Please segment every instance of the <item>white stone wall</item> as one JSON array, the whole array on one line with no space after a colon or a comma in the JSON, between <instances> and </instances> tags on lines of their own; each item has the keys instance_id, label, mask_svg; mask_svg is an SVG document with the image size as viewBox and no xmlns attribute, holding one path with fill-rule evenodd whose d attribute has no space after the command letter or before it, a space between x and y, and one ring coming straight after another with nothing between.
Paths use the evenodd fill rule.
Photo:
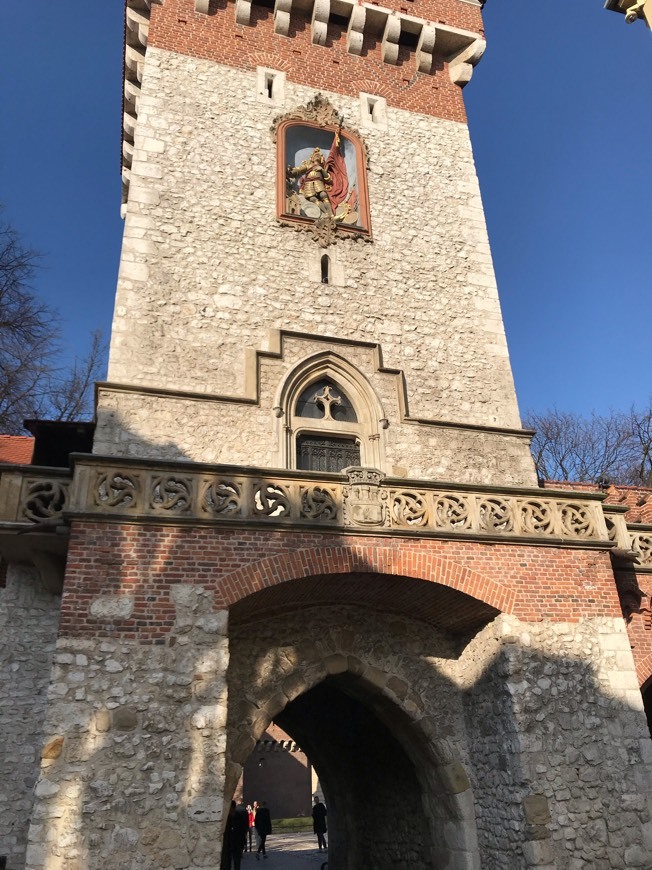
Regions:
<instances>
[{"instance_id":1,"label":"white stone wall","mask_svg":"<svg viewBox=\"0 0 652 870\"><path fill-rule=\"evenodd\" d=\"M7 857L7 870L20 870L24 865L27 834L31 813L34 788L38 775L43 736L47 687L49 679L58 623L60 598L42 589L37 569L21 565L9 565L6 588L0 590L0 729L2 736L0 743L0 855Z\"/></svg>"},{"instance_id":2,"label":"white stone wall","mask_svg":"<svg viewBox=\"0 0 652 870\"><path fill-rule=\"evenodd\" d=\"M231 69L211 62L149 48L145 65L112 339L109 380L138 386L242 397L245 390L245 348L264 349L272 328L381 343L385 366L405 370L410 416L498 427L520 426L478 185L466 125L388 108L388 130L364 130L370 161L368 179L374 242L343 240L329 250L336 262L338 286L320 284L319 260L324 252L307 234L278 226L275 217L276 148L269 133L273 118L313 99L315 92L286 80L284 106L269 106L257 100L256 73ZM119 432L105 430L104 404L100 405L98 443L103 449L118 437L127 446L158 443L178 424L175 405L162 402L142 420L122 395L111 400ZM210 444L232 439L233 414L225 413L225 427L215 406L195 412L202 422L194 439L187 435L182 450L190 459L204 459ZM360 105L358 99L326 94L352 127L360 127ZM434 461L408 455L414 437L401 436L407 452L398 464L441 476ZM270 428L246 448L249 463L264 462ZM529 450L519 441L516 477L523 479ZM527 482L534 480L530 463ZM241 418L252 410L241 408Z\"/></svg>"},{"instance_id":3,"label":"white stone wall","mask_svg":"<svg viewBox=\"0 0 652 870\"><path fill-rule=\"evenodd\" d=\"M222 832L226 709L226 670L228 663L227 612L212 612L212 594L198 586L180 585L170 591L176 617L172 640L166 645L143 645L127 640L58 638L45 727L46 747L53 747L42 763L25 866L28 870L104 870L108 867L130 870L218 867ZM95 613L104 613L107 623L128 596L104 596Z\"/></svg>"},{"instance_id":4,"label":"white stone wall","mask_svg":"<svg viewBox=\"0 0 652 870\"><path fill-rule=\"evenodd\" d=\"M466 428L452 428L404 421L400 400L401 380L395 374L379 371L376 354L373 348L285 337L278 355L262 355L257 365L249 364L259 381L259 401L254 404L144 395L138 392L120 393L104 387L99 392L98 426L94 448L98 454L274 467L288 467L288 458L284 449L286 416L276 417L279 386L301 361L328 350L347 358L362 375L375 395L379 409L373 432L381 458L365 464L379 464L385 473L403 477L424 478L501 485L535 484L527 440L519 436ZM386 430L378 423L383 417L389 422Z\"/></svg>"},{"instance_id":5,"label":"white stone wall","mask_svg":"<svg viewBox=\"0 0 652 870\"><path fill-rule=\"evenodd\" d=\"M530 625L503 615L474 639L461 659L460 688L467 692L466 722L471 758L471 776L478 804L478 831L484 868L569 868L576 869L652 867L652 827L650 820L652 746L625 627L621 619L600 618L573 624L543 622Z\"/></svg>"}]
</instances>

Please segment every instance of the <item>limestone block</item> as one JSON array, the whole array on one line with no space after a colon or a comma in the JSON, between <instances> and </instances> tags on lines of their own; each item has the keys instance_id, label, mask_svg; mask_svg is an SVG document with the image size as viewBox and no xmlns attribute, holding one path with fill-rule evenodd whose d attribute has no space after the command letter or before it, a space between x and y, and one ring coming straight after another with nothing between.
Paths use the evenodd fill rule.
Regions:
<instances>
[{"instance_id":1,"label":"limestone block","mask_svg":"<svg viewBox=\"0 0 652 870\"><path fill-rule=\"evenodd\" d=\"M274 32L280 35L287 36L289 31L291 11L292 9L292 0L275 0L274 9Z\"/></svg>"},{"instance_id":2,"label":"limestone block","mask_svg":"<svg viewBox=\"0 0 652 870\"><path fill-rule=\"evenodd\" d=\"M396 64L398 59L398 42L400 37L401 29L400 16L391 13L387 18L381 45L381 49L383 61L392 64Z\"/></svg>"},{"instance_id":3,"label":"limestone block","mask_svg":"<svg viewBox=\"0 0 652 870\"><path fill-rule=\"evenodd\" d=\"M425 73L430 73L432 68L434 48L435 48L436 29L433 25L423 24L417 45L416 56L417 71Z\"/></svg>"},{"instance_id":4,"label":"limestone block","mask_svg":"<svg viewBox=\"0 0 652 870\"><path fill-rule=\"evenodd\" d=\"M251 7L251 0L236 0L236 23L242 25L247 25L250 23Z\"/></svg>"},{"instance_id":5,"label":"limestone block","mask_svg":"<svg viewBox=\"0 0 652 870\"><path fill-rule=\"evenodd\" d=\"M35 796L38 798L49 798L59 793L60 789L59 785L44 778L37 783L35 790Z\"/></svg>"},{"instance_id":6,"label":"limestone block","mask_svg":"<svg viewBox=\"0 0 652 870\"><path fill-rule=\"evenodd\" d=\"M470 786L468 777L462 765L458 762L455 762L442 766L438 770L444 790L449 794L457 794L465 792Z\"/></svg>"},{"instance_id":7,"label":"limestone block","mask_svg":"<svg viewBox=\"0 0 652 870\"><path fill-rule=\"evenodd\" d=\"M346 45L348 51L353 54L360 55L362 51L364 34L364 30L366 19L366 10L364 6L360 5L352 7L351 13L347 30Z\"/></svg>"},{"instance_id":8,"label":"limestone block","mask_svg":"<svg viewBox=\"0 0 652 870\"><path fill-rule=\"evenodd\" d=\"M552 843L550 839L540 839L533 841L528 841L523 844L523 853L529 867L542 867L549 866L554 867L554 856Z\"/></svg>"},{"instance_id":9,"label":"limestone block","mask_svg":"<svg viewBox=\"0 0 652 870\"><path fill-rule=\"evenodd\" d=\"M113 710L111 714L112 727L118 731L133 731L138 725L138 716L137 711L130 707L126 706L122 706Z\"/></svg>"},{"instance_id":10,"label":"limestone block","mask_svg":"<svg viewBox=\"0 0 652 870\"><path fill-rule=\"evenodd\" d=\"M349 663L346 656L339 654L335 654L327 657L324 661L327 673L332 674L337 674L347 672Z\"/></svg>"},{"instance_id":11,"label":"limestone block","mask_svg":"<svg viewBox=\"0 0 652 870\"><path fill-rule=\"evenodd\" d=\"M315 0L313 8L311 21L312 39L312 44L325 45L327 37L328 20L330 13L330 0Z\"/></svg>"},{"instance_id":12,"label":"limestone block","mask_svg":"<svg viewBox=\"0 0 652 870\"><path fill-rule=\"evenodd\" d=\"M52 760L58 758L61 754L64 742L64 738L61 736L50 738L44 745L41 755L42 759Z\"/></svg>"},{"instance_id":13,"label":"limestone block","mask_svg":"<svg viewBox=\"0 0 652 870\"><path fill-rule=\"evenodd\" d=\"M625 849L624 855L626 867L639 868L649 868L652 864L652 854L646 849L638 845L632 845Z\"/></svg>"},{"instance_id":14,"label":"limestone block","mask_svg":"<svg viewBox=\"0 0 652 870\"><path fill-rule=\"evenodd\" d=\"M544 795L529 795L524 798L523 802L524 814L526 822L531 825L547 825L550 821L550 813L548 801Z\"/></svg>"}]
</instances>

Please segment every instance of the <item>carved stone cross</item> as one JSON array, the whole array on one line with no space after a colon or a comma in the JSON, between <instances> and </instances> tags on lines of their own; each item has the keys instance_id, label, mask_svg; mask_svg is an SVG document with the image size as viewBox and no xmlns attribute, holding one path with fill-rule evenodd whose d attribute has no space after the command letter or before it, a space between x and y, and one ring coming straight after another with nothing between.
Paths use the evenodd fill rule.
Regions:
<instances>
[{"instance_id":1,"label":"carved stone cross","mask_svg":"<svg viewBox=\"0 0 652 870\"><path fill-rule=\"evenodd\" d=\"M322 393L316 393L313 397L313 401L320 404L324 407L325 415L325 419L333 419L331 412L331 405L341 405L342 401L340 397L332 393L330 385L327 384L323 389Z\"/></svg>"}]
</instances>

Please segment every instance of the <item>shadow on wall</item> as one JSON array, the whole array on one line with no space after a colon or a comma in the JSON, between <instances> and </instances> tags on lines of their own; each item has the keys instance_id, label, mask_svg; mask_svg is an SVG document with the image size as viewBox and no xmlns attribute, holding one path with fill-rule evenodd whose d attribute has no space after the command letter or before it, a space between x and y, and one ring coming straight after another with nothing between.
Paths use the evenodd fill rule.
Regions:
<instances>
[{"instance_id":1,"label":"shadow on wall","mask_svg":"<svg viewBox=\"0 0 652 870\"><path fill-rule=\"evenodd\" d=\"M631 827L625 841L631 860L648 867L649 857L642 846L647 815L649 740L639 705L635 710L614 696L609 677L610 656L596 668L577 655L557 655L553 650L597 648L605 626L543 624L520 629L525 642L517 642L518 622L502 616L470 639L448 637L412 620L398 624L395 616L343 607L303 607L291 613L231 627L230 686L238 686L238 696L230 695L228 758L236 765L247 756L251 740L270 717L297 740L313 760L329 805L330 861L339 870L448 866L466 867L471 855L481 856L484 866L568 865L575 860L617 867L622 859L623 823Z\"/></svg>"},{"instance_id":2,"label":"shadow on wall","mask_svg":"<svg viewBox=\"0 0 652 870\"><path fill-rule=\"evenodd\" d=\"M45 728L46 750L37 787L26 870L100 870L108 866L172 868L219 865L224 813L246 761L269 724L276 720L313 759L328 802L331 833L330 870L466 868L481 857L484 866L579 865L612 867L652 865L643 845L648 816L650 742L641 703L635 703L629 669L618 670L618 654L629 650L622 622L610 618L569 625L553 623L522 624L485 606L483 621L464 631L441 628L449 609L473 599L438 583L383 573L358 554L354 574L309 576L279 584L293 593L279 603L274 589L262 589L231 608L231 626L222 587L241 565L254 560L247 531L140 524L85 524L73 531ZM379 607L373 590L390 583L395 594ZM328 547L350 548L347 536L330 534ZM269 541L281 539L285 531L269 530ZM356 592L342 601L342 585Z\"/></svg>"}]
</instances>

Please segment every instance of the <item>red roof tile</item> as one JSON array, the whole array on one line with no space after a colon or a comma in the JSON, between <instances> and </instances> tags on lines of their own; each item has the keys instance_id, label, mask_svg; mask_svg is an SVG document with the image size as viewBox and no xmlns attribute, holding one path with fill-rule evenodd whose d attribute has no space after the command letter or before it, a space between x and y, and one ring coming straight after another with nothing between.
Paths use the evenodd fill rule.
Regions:
<instances>
[{"instance_id":1,"label":"red roof tile","mask_svg":"<svg viewBox=\"0 0 652 870\"><path fill-rule=\"evenodd\" d=\"M15 464L30 464L33 456L35 439L30 436L22 436L0 435L0 462Z\"/></svg>"}]
</instances>

